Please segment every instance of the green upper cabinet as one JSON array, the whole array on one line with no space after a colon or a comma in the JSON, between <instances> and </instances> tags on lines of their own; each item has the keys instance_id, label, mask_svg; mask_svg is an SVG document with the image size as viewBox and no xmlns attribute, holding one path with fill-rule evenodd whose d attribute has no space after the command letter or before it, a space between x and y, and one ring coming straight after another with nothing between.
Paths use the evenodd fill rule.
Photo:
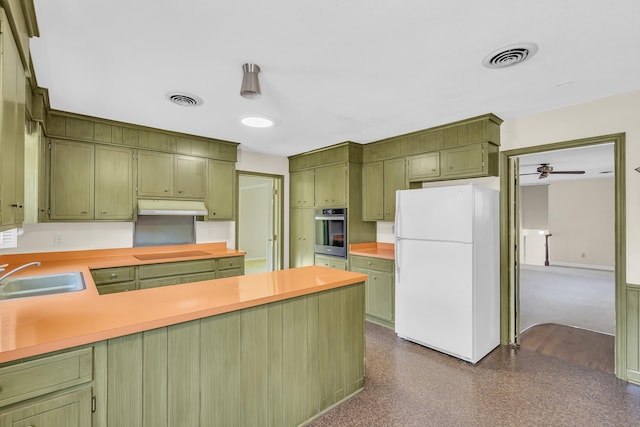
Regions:
<instances>
[{"instance_id":1,"label":"green upper cabinet","mask_svg":"<svg viewBox=\"0 0 640 427\"><path fill-rule=\"evenodd\" d=\"M235 168L234 163L222 161L209 160L208 177L208 186L207 205L209 212L208 219L217 220L234 220L234 214L235 174Z\"/></svg>"},{"instance_id":2,"label":"green upper cabinet","mask_svg":"<svg viewBox=\"0 0 640 427\"><path fill-rule=\"evenodd\" d=\"M314 186L314 169L308 169L290 173L290 206L295 208L310 207L314 207L314 197L315 193Z\"/></svg>"},{"instance_id":3,"label":"green upper cabinet","mask_svg":"<svg viewBox=\"0 0 640 427\"><path fill-rule=\"evenodd\" d=\"M384 218L384 165L382 161L363 164L363 177L362 181L363 221L382 221Z\"/></svg>"},{"instance_id":4,"label":"green upper cabinet","mask_svg":"<svg viewBox=\"0 0 640 427\"><path fill-rule=\"evenodd\" d=\"M436 179L436 178L440 177L440 152L436 151L407 157L407 176L409 181L411 182Z\"/></svg>"},{"instance_id":5,"label":"green upper cabinet","mask_svg":"<svg viewBox=\"0 0 640 427\"><path fill-rule=\"evenodd\" d=\"M50 196L50 220L84 220L93 219L94 215L94 145L74 141L52 140L50 147Z\"/></svg>"},{"instance_id":6,"label":"green upper cabinet","mask_svg":"<svg viewBox=\"0 0 640 427\"><path fill-rule=\"evenodd\" d=\"M132 220L133 216L133 158L132 149L97 145L95 149L95 219L106 220Z\"/></svg>"},{"instance_id":7,"label":"green upper cabinet","mask_svg":"<svg viewBox=\"0 0 640 427\"><path fill-rule=\"evenodd\" d=\"M207 181L207 159L181 155L175 155L175 161L174 196L182 198L204 199L206 195Z\"/></svg>"},{"instance_id":8,"label":"green upper cabinet","mask_svg":"<svg viewBox=\"0 0 640 427\"><path fill-rule=\"evenodd\" d=\"M172 197L174 184L174 156L171 154L157 152L145 151L140 150L138 153L137 166L138 164L138 174L137 178L138 184L138 196L161 197Z\"/></svg>"},{"instance_id":9,"label":"green upper cabinet","mask_svg":"<svg viewBox=\"0 0 640 427\"><path fill-rule=\"evenodd\" d=\"M395 205L396 191L406 189L405 158L392 159L381 162L368 163L363 165L363 189L362 193L363 201L363 220L368 221L394 221L395 217Z\"/></svg>"},{"instance_id":10,"label":"green upper cabinet","mask_svg":"<svg viewBox=\"0 0 640 427\"><path fill-rule=\"evenodd\" d=\"M315 168L314 186L315 188L315 206L320 207L346 207L347 203L347 167L345 163L333 164L335 165L323 166Z\"/></svg>"},{"instance_id":11,"label":"green upper cabinet","mask_svg":"<svg viewBox=\"0 0 640 427\"><path fill-rule=\"evenodd\" d=\"M478 176L488 174L487 168L489 164L487 142L480 144L475 144L442 150L442 173L443 177L453 177L458 178Z\"/></svg>"},{"instance_id":12,"label":"green upper cabinet","mask_svg":"<svg viewBox=\"0 0 640 427\"><path fill-rule=\"evenodd\" d=\"M25 113L26 91L25 74L15 41L9 27L4 10L0 10L0 26L2 27L0 37L0 174L0 231L20 226L24 218L24 154L25 132Z\"/></svg>"},{"instance_id":13,"label":"green upper cabinet","mask_svg":"<svg viewBox=\"0 0 640 427\"><path fill-rule=\"evenodd\" d=\"M204 199L206 194L207 176L207 159L196 157L141 150L138 153L138 196L147 197L174 198Z\"/></svg>"}]
</instances>

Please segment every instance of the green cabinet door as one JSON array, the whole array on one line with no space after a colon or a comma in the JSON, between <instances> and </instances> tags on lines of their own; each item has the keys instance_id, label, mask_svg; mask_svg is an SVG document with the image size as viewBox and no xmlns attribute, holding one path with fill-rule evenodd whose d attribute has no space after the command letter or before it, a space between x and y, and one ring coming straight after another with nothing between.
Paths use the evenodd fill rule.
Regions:
<instances>
[{"instance_id":1,"label":"green cabinet door","mask_svg":"<svg viewBox=\"0 0 640 427\"><path fill-rule=\"evenodd\" d=\"M290 209L290 268L314 265L314 214L313 209Z\"/></svg>"},{"instance_id":2,"label":"green cabinet door","mask_svg":"<svg viewBox=\"0 0 640 427\"><path fill-rule=\"evenodd\" d=\"M20 56L5 14L3 9L0 13L0 23L3 29L0 39L0 171L0 231L20 225L24 218L24 154L25 132L25 75Z\"/></svg>"},{"instance_id":3,"label":"green cabinet door","mask_svg":"<svg viewBox=\"0 0 640 427\"><path fill-rule=\"evenodd\" d=\"M419 181L436 178L440 176L440 152L430 152L426 153L420 154L407 157L407 175L409 181Z\"/></svg>"},{"instance_id":4,"label":"green cabinet door","mask_svg":"<svg viewBox=\"0 0 640 427\"><path fill-rule=\"evenodd\" d=\"M133 162L132 149L97 145L95 149L95 219L106 220L131 220L133 216Z\"/></svg>"},{"instance_id":5,"label":"green cabinet door","mask_svg":"<svg viewBox=\"0 0 640 427\"><path fill-rule=\"evenodd\" d=\"M208 177L207 207L209 211L208 219L217 220L234 220L234 208L235 182L236 180L234 163L221 161L209 160Z\"/></svg>"},{"instance_id":6,"label":"green cabinet door","mask_svg":"<svg viewBox=\"0 0 640 427\"><path fill-rule=\"evenodd\" d=\"M71 141L51 140L50 171L50 193L51 197L50 204L50 219L57 220L88 220L94 218L94 146L90 144Z\"/></svg>"},{"instance_id":7,"label":"green cabinet door","mask_svg":"<svg viewBox=\"0 0 640 427\"><path fill-rule=\"evenodd\" d=\"M394 270L394 261L392 260L369 257L355 256L350 256L350 270L368 275L368 279L365 283L365 310L367 320L389 328L394 328L395 316L395 293Z\"/></svg>"},{"instance_id":8,"label":"green cabinet door","mask_svg":"<svg viewBox=\"0 0 640 427\"><path fill-rule=\"evenodd\" d=\"M193 199L204 199L206 195L207 183L207 159L188 156L179 155L174 158L175 165L174 174L174 197Z\"/></svg>"},{"instance_id":9,"label":"green cabinet door","mask_svg":"<svg viewBox=\"0 0 640 427\"><path fill-rule=\"evenodd\" d=\"M314 207L314 169L309 169L290 173L290 206L294 208Z\"/></svg>"},{"instance_id":10,"label":"green cabinet door","mask_svg":"<svg viewBox=\"0 0 640 427\"><path fill-rule=\"evenodd\" d=\"M48 427L82 427L91 426L92 422L92 415L91 402L92 396L90 387L86 387L75 391L47 399L38 400L33 403L7 412L3 412L0 416L0 427L25 427L29 426Z\"/></svg>"},{"instance_id":11,"label":"green cabinet door","mask_svg":"<svg viewBox=\"0 0 640 427\"><path fill-rule=\"evenodd\" d=\"M137 160L138 172L137 180L138 184L138 195L146 197L171 197L173 192L174 184L174 158L172 154L147 151L139 151Z\"/></svg>"},{"instance_id":12,"label":"green cabinet door","mask_svg":"<svg viewBox=\"0 0 640 427\"><path fill-rule=\"evenodd\" d=\"M480 176L486 173L486 166L488 163L488 159L486 147L487 143L481 143L447 149L442 151L442 155L443 177L452 178L462 178L467 177Z\"/></svg>"},{"instance_id":13,"label":"green cabinet door","mask_svg":"<svg viewBox=\"0 0 640 427\"><path fill-rule=\"evenodd\" d=\"M347 188L347 166L343 163L315 168L314 187L315 185L315 206L320 207L345 207L347 202L346 192Z\"/></svg>"},{"instance_id":14,"label":"green cabinet door","mask_svg":"<svg viewBox=\"0 0 640 427\"><path fill-rule=\"evenodd\" d=\"M384 163L384 217L383 216L384 221L395 221L396 199L396 191L406 189L405 157L396 159L386 160Z\"/></svg>"},{"instance_id":15,"label":"green cabinet door","mask_svg":"<svg viewBox=\"0 0 640 427\"><path fill-rule=\"evenodd\" d=\"M389 322L394 322L394 317L395 291L393 274L388 272L370 271L368 283L369 284L370 302L368 314Z\"/></svg>"},{"instance_id":16,"label":"green cabinet door","mask_svg":"<svg viewBox=\"0 0 640 427\"><path fill-rule=\"evenodd\" d=\"M362 191L363 211L363 221L380 221L384 219L384 201L385 197L384 192L384 163L380 161L379 162L367 163L363 165Z\"/></svg>"}]
</instances>

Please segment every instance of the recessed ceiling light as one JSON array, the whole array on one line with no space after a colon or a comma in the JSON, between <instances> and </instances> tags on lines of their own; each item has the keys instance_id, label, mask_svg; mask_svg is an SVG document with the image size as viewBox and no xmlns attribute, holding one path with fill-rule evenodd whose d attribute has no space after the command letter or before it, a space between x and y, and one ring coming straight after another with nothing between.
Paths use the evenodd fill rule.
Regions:
<instances>
[{"instance_id":1,"label":"recessed ceiling light","mask_svg":"<svg viewBox=\"0 0 640 427\"><path fill-rule=\"evenodd\" d=\"M195 95L183 92L171 92L166 94L166 98L171 102L180 106L189 107L199 106L203 103L202 99Z\"/></svg>"},{"instance_id":2,"label":"recessed ceiling light","mask_svg":"<svg viewBox=\"0 0 640 427\"><path fill-rule=\"evenodd\" d=\"M273 126L274 124L273 120L269 119L265 117L255 116L249 116L241 119L242 124L246 126L258 128L265 128Z\"/></svg>"},{"instance_id":3,"label":"recessed ceiling light","mask_svg":"<svg viewBox=\"0 0 640 427\"><path fill-rule=\"evenodd\" d=\"M499 48L485 56L482 62L485 67L493 69L509 67L523 62L537 53L538 49L537 44L530 42L521 42Z\"/></svg>"}]
</instances>

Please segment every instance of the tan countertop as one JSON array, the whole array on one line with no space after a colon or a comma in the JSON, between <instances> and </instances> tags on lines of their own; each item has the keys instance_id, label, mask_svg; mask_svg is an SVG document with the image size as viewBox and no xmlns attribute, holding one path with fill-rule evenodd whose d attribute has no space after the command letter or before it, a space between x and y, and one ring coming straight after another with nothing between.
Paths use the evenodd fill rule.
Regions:
<instances>
[{"instance_id":1,"label":"tan countertop","mask_svg":"<svg viewBox=\"0 0 640 427\"><path fill-rule=\"evenodd\" d=\"M394 260L395 258L394 244L390 243L371 242L367 243L363 243L353 244L349 245L349 255L355 255L372 257L385 259Z\"/></svg>"},{"instance_id":2,"label":"tan countertop","mask_svg":"<svg viewBox=\"0 0 640 427\"><path fill-rule=\"evenodd\" d=\"M0 363L143 331L330 289L364 281L365 275L315 266L170 286L119 293L99 295L89 269L243 255L244 252L226 248L224 243L205 244L49 253L6 255L0 256L0 264L9 263L8 270L30 261L41 261L42 267L30 267L18 273L13 277L38 275L74 271L82 272L86 285L86 290L61 294L0 301ZM203 251L206 255L148 260L138 260L134 255L149 254L170 255L186 251Z\"/></svg>"}]
</instances>

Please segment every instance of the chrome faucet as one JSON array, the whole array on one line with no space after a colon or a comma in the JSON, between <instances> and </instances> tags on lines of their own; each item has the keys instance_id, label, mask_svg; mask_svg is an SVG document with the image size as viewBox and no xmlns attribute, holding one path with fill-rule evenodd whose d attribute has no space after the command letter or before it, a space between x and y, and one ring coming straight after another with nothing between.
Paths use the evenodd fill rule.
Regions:
<instances>
[{"instance_id":1,"label":"chrome faucet","mask_svg":"<svg viewBox=\"0 0 640 427\"><path fill-rule=\"evenodd\" d=\"M40 264L42 263L35 261L37 262L33 262L27 263L16 268L4 274L4 275L0 276L0 282L1 282L9 276L15 273L16 272L26 268L33 265L38 266L42 265ZM8 266L8 264L4 264L6 265L0 266L0 272L4 272L4 268Z\"/></svg>"}]
</instances>

